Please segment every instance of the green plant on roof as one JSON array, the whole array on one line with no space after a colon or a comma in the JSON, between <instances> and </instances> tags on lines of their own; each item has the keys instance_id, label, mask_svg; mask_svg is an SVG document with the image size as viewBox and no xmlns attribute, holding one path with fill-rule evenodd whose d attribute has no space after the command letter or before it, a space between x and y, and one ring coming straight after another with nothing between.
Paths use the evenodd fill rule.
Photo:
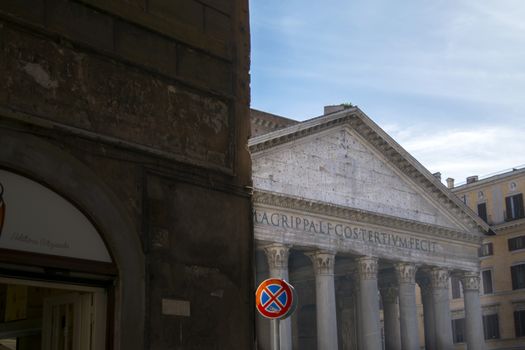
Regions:
<instances>
[{"instance_id":1,"label":"green plant on roof","mask_svg":"<svg viewBox=\"0 0 525 350\"><path fill-rule=\"evenodd\" d=\"M342 103L339 105L345 108L343 109L348 109L354 107L354 105L352 103L348 102L344 103Z\"/></svg>"}]
</instances>

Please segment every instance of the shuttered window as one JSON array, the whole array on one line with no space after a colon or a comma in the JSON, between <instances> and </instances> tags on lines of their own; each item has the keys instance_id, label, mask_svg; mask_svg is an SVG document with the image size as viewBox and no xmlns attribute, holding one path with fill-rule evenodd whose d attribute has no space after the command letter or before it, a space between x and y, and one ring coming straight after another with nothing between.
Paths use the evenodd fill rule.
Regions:
<instances>
[{"instance_id":1,"label":"shuttered window","mask_svg":"<svg viewBox=\"0 0 525 350\"><path fill-rule=\"evenodd\" d=\"M478 212L478 216L486 222L487 222L487 207L486 203L479 203L477 207Z\"/></svg>"},{"instance_id":2,"label":"shuttered window","mask_svg":"<svg viewBox=\"0 0 525 350\"><path fill-rule=\"evenodd\" d=\"M490 315L485 315L483 316L483 320L484 336L486 340L491 339L498 339L500 338L499 327L499 322L498 315L496 314L492 314Z\"/></svg>"},{"instance_id":3,"label":"shuttered window","mask_svg":"<svg viewBox=\"0 0 525 350\"><path fill-rule=\"evenodd\" d=\"M480 247L479 252L479 257L482 257L489 256L493 255L493 243L491 242L487 242L489 243L485 243Z\"/></svg>"},{"instance_id":4,"label":"shuttered window","mask_svg":"<svg viewBox=\"0 0 525 350\"><path fill-rule=\"evenodd\" d=\"M522 193L511 196L505 198L506 206L505 218L507 221L519 219L525 217L524 207L523 202L523 196Z\"/></svg>"},{"instance_id":5,"label":"shuttered window","mask_svg":"<svg viewBox=\"0 0 525 350\"><path fill-rule=\"evenodd\" d=\"M508 245L509 251L519 250L520 249L524 249L525 247L525 236L518 236L520 237L515 237L508 240Z\"/></svg>"},{"instance_id":6,"label":"shuttered window","mask_svg":"<svg viewBox=\"0 0 525 350\"><path fill-rule=\"evenodd\" d=\"M525 310L514 311L514 315L515 331L516 337L525 337Z\"/></svg>"},{"instance_id":7,"label":"shuttered window","mask_svg":"<svg viewBox=\"0 0 525 350\"><path fill-rule=\"evenodd\" d=\"M492 271L490 270L485 270L483 271L482 272L483 290L483 294L492 294L493 292L492 273Z\"/></svg>"},{"instance_id":8,"label":"shuttered window","mask_svg":"<svg viewBox=\"0 0 525 350\"><path fill-rule=\"evenodd\" d=\"M511 270L512 286L513 290L525 288L525 264L521 264L519 265L511 266Z\"/></svg>"},{"instance_id":9,"label":"shuttered window","mask_svg":"<svg viewBox=\"0 0 525 350\"><path fill-rule=\"evenodd\" d=\"M452 322L453 339L454 343L462 343L466 340L464 340L465 336L465 320L466 319L463 318L459 319L453 319Z\"/></svg>"}]
</instances>

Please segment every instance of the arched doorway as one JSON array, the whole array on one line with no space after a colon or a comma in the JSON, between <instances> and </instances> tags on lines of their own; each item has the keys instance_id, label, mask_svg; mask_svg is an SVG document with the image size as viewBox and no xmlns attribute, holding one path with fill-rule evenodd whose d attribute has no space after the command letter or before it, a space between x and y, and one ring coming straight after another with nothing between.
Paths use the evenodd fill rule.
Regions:
<instances>
[{"instance_id":1,"label":"arched doorway","mask_svg":"<svg viewBox=\"0 0 525 350\"><path fill-rule=\"evenodd\" d=\"M28 178L12 172L0 169L0 349L19 350L93 350L104 349L109 338L107 317L108 313L108 294L112 294L112 283L118 273L109 252L98 231L85 215L71 203L50 189Z\"/></svg>"},{"instance_id":2,"label":"arched doorway","mask_svg":"<svg viewBox=\"0 0 525 350\"><path fill-rule=\"evenodd\" d=\"M119 200L101 179L91 169L74 157L48 142L32 135L17 133L1 129L0 134L0 170L14 174L45 188L77 210L94 232L106 250L105 259L101 256L66 254L48 254L44 251L30 251L18 250L6 246L0 253L0 274L3 279L0 283L32 288L49 289L43 293L69 292L83 295L84 301L88 299L86 293L90 296L92 304L106 300L105 345L93 349L118 350L122 349L133 350L144 349L145 289L145 260L138 233L129 214L124 210ZM6 234L7 224L5 220L2 235ZM5 209L9 211L9 204L6 198ZM4 187L4 198L9 190ZM24 236L15 236L24 241ZM52 249L59 249L60 241L57 246Z\"/></svg>"}]
</instances>

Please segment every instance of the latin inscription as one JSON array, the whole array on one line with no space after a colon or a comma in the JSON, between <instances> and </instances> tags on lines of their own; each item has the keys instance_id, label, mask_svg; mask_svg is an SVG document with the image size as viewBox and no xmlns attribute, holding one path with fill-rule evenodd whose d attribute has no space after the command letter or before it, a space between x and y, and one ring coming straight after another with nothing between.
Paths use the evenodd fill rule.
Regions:
<instances>
[{"instance_id":1,"label":"latin inscription","mask_svg":"<svg viewBox=\"0 0 525 350\"><path fill-rule=\"evenodd\" d=\"M368 244L391 246L400 248L417 250L425 252L436 252L436 242L426 239L422 239L405 235L379 231L373 229L355 225L351 225L292 215L280 213L270 213L263 211L258 211L254 210L254 223L287 229L292 229L314 235L318 235L333 236L349 240L358 240Z\"/></svg>"}]
</instances>

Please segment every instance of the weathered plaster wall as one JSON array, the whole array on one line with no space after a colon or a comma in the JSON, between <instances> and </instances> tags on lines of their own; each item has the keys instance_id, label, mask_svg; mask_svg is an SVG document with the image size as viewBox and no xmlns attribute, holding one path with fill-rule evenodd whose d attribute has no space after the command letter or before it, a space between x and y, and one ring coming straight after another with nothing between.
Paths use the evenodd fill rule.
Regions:
<instances>
[{"instance_id":1,"label":"weathered plaster wall","mask_svg":"<svg viewBox=\"0 0 525 350\"><path fill-rule=\"evenodd\" d=\"M0 74L5 77L0 84L3 100L13 109L20 110L51 120L179 155L190 161L209 164L230 169L233 165L231 146L234 120L234 106L231 99L225 98L233 93L234 63L211 57L157 33L145 30L136 25L90 9L82 5L65 1L50 1L50 5L42 7L38 17L43 19L43 27L47 30L76 38L83 44L108 51L108 55L94 55L62 42L20 31L7 25L2 28L2 59L0 63ZM174 77L206 84L207 90L217 91L220 95L213 96L208 92L183 86ZM133 61L133 68L125 61Z\"/></svg>"},{"instance_id":2,"label":"weathered plaster wall","mask_svg":"<svg viewBox=\"0 0 525 350\"><path fill-rule=\"evenodd\" d=\"M362 140L344 128L334 129L253 155L254 187L261 190L270 191L364 210L453 228L457 227L440 213L436 207L414 189L414 185L410 184L393 170L380 156L370 150Z\"/></svg>"},{"instance_id":3,"label":"weathered plaster wall","mask_svg":"<svg viewBox=\"0 0 525 350\"><path fill-rule=\"evenodd\" d=\"M42 142L58 151L49 156L55 162L45 162L32 170L25 151L10 141L3 150L18 150L21 163L0 161L0 166L21 172L43 183L53 170L65 185L52 187L57 191L65 187L65 198L81 197L86 190L70 193L76 181L68 182L71 157L88 169L108 192L133 228L111 233L131 242L137 239L141 244L141 269L129 269L119 265L119 277L136 274L140 276L138 290L127 290L117 280L116 317L125 309L138 310L136 320L115 323L114 349L249 349L253 347L252 248L253 236L250 219L251 166L246 144L249 133L249 34L247 1L207 0L78 0L4 0L0 5L0 129L12 136L10 140L23 139L28 149L43 149ZM183 317L162 314L162 299L184 300L190 303L191 316ZM109 212L98 211L94 221L113 221ZM121 298L131 292L146 298ZM82 196L77 203L82 208ZM41 166L48 168L44 175Z\"/></svg>"}]
</instances>

